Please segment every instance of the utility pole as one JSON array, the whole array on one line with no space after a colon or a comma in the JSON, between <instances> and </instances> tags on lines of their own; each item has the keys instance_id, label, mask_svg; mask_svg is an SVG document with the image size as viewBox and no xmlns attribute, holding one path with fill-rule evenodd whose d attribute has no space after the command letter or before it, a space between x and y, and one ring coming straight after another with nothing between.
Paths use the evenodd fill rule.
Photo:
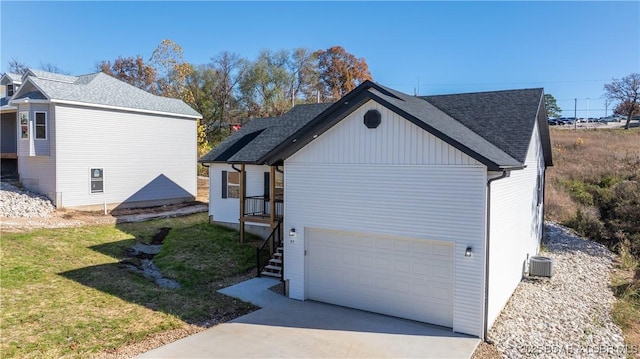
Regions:
<instances>
[{"instance_id":1,"label":"utility pole","mask_svg":"<svg viewBox=\"0 0 640 359\"><path fill-rule=\"evenodd\" d=\"M591 99L587 98L586 101L587 99L587 108L586 112L587 124L589 123L589 100Z\"/></svg>"},{"instance_id":2,"label":"utility pole","mask_svg":"<svg viewBox=\"0 0 640 359\"><path fill-rule=\"evenodd\" d=\"M577 130L577 98L575 98L574 101L574 130L578 131Z\"/></svg>"}]
</instances>

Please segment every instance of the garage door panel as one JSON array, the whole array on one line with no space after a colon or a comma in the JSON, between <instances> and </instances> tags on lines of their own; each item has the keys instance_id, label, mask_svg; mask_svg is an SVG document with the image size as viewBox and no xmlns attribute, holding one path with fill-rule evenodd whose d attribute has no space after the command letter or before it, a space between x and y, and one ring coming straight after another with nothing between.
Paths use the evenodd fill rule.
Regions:
<instances>
[{"instance_id":1,"label":"garage door panel","mask_svg":"<svg viewBox=\"0 0 640 359\"><path fill-rule=\"evenodd\" d=\"M316 229L307 229L305 234L307 249L307 297L310 299L446 326L452 327L453 287L453 245L447 242L418 239L410 239Z\"/></svg>"}]
</instances>

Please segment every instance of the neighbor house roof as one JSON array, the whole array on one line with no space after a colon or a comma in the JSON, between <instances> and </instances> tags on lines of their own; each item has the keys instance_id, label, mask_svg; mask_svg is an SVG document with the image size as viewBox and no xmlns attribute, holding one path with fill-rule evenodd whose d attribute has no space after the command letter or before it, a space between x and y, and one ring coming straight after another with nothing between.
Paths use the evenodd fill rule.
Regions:
<instances>
[{"instance_id":1,"label":"neighbor house roof","mask_svg":"<svg viewBox=\"0 0 640 359\"><path fill-rule=\"evenodd\" d=\"M5 80L7 82L21 83L21 75L13 73L7 73L9 72L2 74L2 81L4 84Z\"/></svg>"},{"instance_id":2,"label":"neighbor house roof","mask_svg":"<svg viewBox=\"0 0 640 359\"><path fill-rule=\"evenodd\" d=\"M254 119L243 125L241 129L233 134L200 159L199 162L260 163L260 160L290 136L331 105L326 103L306 104L295 106L281 117L271 118L260 118Z\"/></svg>"},{"instance_id":3,"label":"neighbor house roof","mask_svg":"<svg viewBox=\"0 0 640 359\"><path fill-rule=\"evenodd\" d=\"M547 165L551 165L550 146L544 109L542 89L532 89L436 96L415 97L366 81L333 105L326 105L325 109L314 117L295 122L296 116L293 110L277 120L281 128L289 128L288 135L273 137L273 141L259 146L262 151L249 151L248 156L213 157L208 154L202 158L200 162L238 162L275 164L285 159L329 129L366 102L372 100L381 104L487 166L491 170L498 170L523 168L526 154L536 121L538 121ZM246 148L251 148L262 134L262 132L252 139L244 138L246 143L239 147L237 153ZM240 137L223 142L225 148L230 148L239 141ZM288 127L289 123L297 125ZM220 150L216 148L212 152Z\"/></svg>"},{"instance_id":4,"label":"neighbor house roof","mask_svg":"<svg viewBox=\"0 0 640 359\"><path fill-rule=\"evenodd\" d=\"M24 76L25 81L13 100L18 101L22 99L46 99L54 102L92 106L134 110L162 114L178 115L191 118L202 118L200 114L181 100L154 95L100 72L81 76L73 76L56 74L30 69ZM35 89L31 88L26 84L32 84Z\"/></svg>"}]
</instances>

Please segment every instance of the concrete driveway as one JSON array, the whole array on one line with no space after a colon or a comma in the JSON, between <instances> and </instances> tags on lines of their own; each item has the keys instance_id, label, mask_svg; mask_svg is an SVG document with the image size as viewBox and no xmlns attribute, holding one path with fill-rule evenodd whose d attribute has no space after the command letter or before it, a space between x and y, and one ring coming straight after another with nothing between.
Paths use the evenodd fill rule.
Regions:
<instances>
[{"instance_id":1,"label":"concrete driveway","mask_svg":"<svg viewBox=\"0 0 640 359\"><path fill-rule=\"evenodd\" d=\"M279 282L269 278L255 278L219 291L224 294L258 305L261 309L227 323L218 325L196 334L142 354L137 358L470 358L480 339L454 333L449 329L377 314L316 302L291 300L267 289Z\"/></svg>"}]
</instances>

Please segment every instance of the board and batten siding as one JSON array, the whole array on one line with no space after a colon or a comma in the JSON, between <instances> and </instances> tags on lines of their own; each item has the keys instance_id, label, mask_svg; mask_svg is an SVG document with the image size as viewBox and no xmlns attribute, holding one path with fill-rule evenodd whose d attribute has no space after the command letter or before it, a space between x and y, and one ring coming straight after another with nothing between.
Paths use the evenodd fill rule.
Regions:
<instances>
[{"instance_id":1,"label":"board and batten siding","mask_svg":"<svg viewBox=\"0 0 640 359\"><path fill-rule=\"evenodd\" d=\"M114 204L169 200L186 200L195 198L197 188L196 165L197 156L196 141L196 121L192 119L65 105L58 105L56 109L57 151L57 160L56 164L58 196L63 206L68 207L106 204ZM90 193L90 177L89 172L91 168L104 168L104 193Z\"/></svg>"},{"instance_id":2,"label":"board and batten siding","mask_svg":"<svg viewBox=\"0 0 640 359\"><path fill-rule=\"evenodd\" d=\"M491 326L523 277L527 257L538 254L542 231L543 201L538 202L538 176L544 179L544 162L542 148L537 125L532 135L526 158L526 168L522 170L512 171L509 177L492 182L490 200L491 213L490 217L489 304L488 317L489 327Z\"/></svg>"},{"instance_id":3,"label":"board and batten siding","mask_svg":"<svg viewBox=\"0 0 640 359\"><path fill-rule=\"evenodd\" d=\"M305 228L318 228L450 242L454 243L454 307L453 330L477 336L482 334L482 312L484 293L484 245L486 218L486 167L386 108L373 101L369 101L319 137L285 160L285 233L296 227L296 237L285 239L285 275L289 282L289 296L296 299L306 300L305 277ZM363 124L363 115L370 109L377 109L382 114L382 122L377 129L368 129ZM471 257L464 257L465 248L471 246L475 254Z\"/></svg>"},{"instance_id":4,"label":"board and batten siding","mask_svg":"<svg viewBox=\"0 0 640 359\"><path fill-rule=\"evenodd\" d=\"M17 132L15 135L18 142L18 170L21 182L29 190L43 194L50 198L55 205L56 203L56 173L55 168L56 158L55 143L56 145L55 116L55 106L47 104L20 104L18 107L18 114L25 111L29 113L29 139L20 139L20 126L19 119L17 119ZM35 112L47 112L47 140L35 140Z\"/></svg>"},{"instance_id":5,"label":"board and batten siding","mask_svg":"<svg viewBox=\"0 0 640 359\"><path fill-rule=\"evenodd\" d=\"M212 163L209 168L210 194L209 209L209 213L213 221L235 224L239 223L239 198L222 198L222 171L232 172L236 172L230 164ZM246 182L247 186L246 191L246 196L259 196L264 194L264 172L270 172L269 166L255 165L245 165L246 177ZM269 226L266 224L255 223L254 225L265 226ZM235 166L240 169L240 164Z\"/></svg>"}]
</instances>

